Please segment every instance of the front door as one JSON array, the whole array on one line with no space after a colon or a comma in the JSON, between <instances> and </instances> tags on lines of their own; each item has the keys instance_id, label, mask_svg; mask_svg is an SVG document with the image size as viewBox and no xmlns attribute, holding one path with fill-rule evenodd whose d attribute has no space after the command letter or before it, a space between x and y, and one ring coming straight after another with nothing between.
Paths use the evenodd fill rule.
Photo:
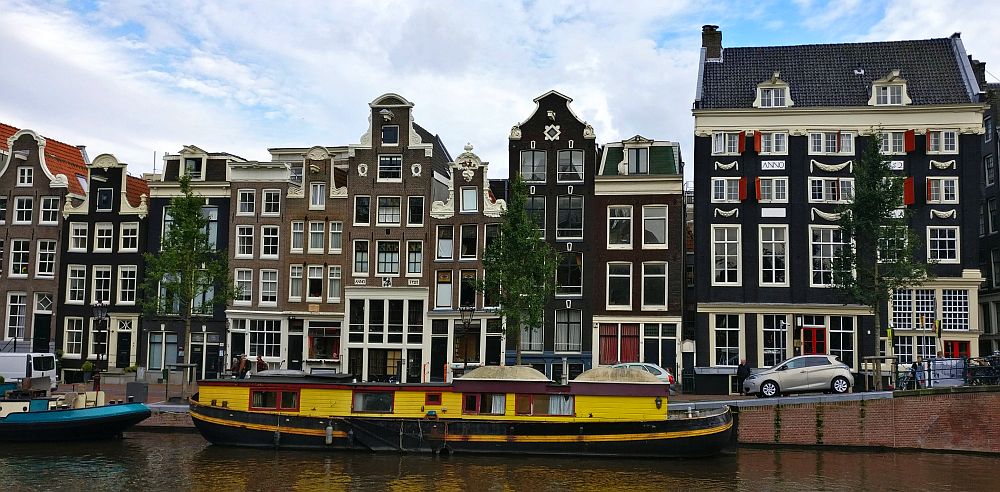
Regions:
<instances>
[{"instance_id":1,"label":"front door","mask_svg":"<svg viewBox=\"0 0 1000 492\"><path fill-rule=\"evenodd\" d=\"M825 327L809 326L802 327L802 337L803 355L818 354L826 354L826 331Z\"/></svg>"},{"instance_id":2,"label":"front door","mask_svg":"<svg viewBox=\"0 0 1000 492\"><path fill-rule=\"evenodd\" d=\"M50 351L50 343L51 337L50 332L51 314L35 314L33 318L32 331L32 351L46 353Z\"/></svg>"},{"instance_id":3,"label":"front door","mask_svg":"<svg viewBox=\"0 0 1000 492\"><path fill-rule=\"evenodd\" d=\"M502 348L502 336L496 335L487 335L486 340L486 345L485 364L492 366L499 366L500 364L503 353Z\"/></svg>"},{"instance_id":4,"label":"front door","mask_svg":"<svg viewBox=\"0 0 1000 492\"><path fill-rule=\"evenodd\" d=\"M123 332L118 332L117 337L116 362L115 367L120 368L126 368L130 366L131 350L131 332Z\"/></svg>"},{"instance_id":5,"label":"front door","mask_svg":"<svg viewBox=\"0 0 1000 492\"><path fill-rule=\"evenodd\" d=\"M288 340L288 361L289 359L288 369L297 370L301 370L303 365L303 336L300 334L290 334Z\"/></svg>"},{"instance_id":6,"label":"front door","mask_svg":"<svg viewBox=\"0 0 1000 492\"><path fill-rule=\"evenodd\" d=\"M441 382L445 381L445 365L447 364L448 338L436 336L432 338L431 349L431 364L430 373L432 382Z\"/></svg>"},{"instance_id":7,"label":"front door","mask_svg":"<svg viewBox=\"0 0 1000 492\"><path fill-rule=\"evenodd\" d=\"M200 342L196 344L192 343L190 354L189 362L193 363L197 366L194 370L192 377L196 380L201 379L203 376L202 370L204 366L204 345Z\"/></svg>"}]
</instances>

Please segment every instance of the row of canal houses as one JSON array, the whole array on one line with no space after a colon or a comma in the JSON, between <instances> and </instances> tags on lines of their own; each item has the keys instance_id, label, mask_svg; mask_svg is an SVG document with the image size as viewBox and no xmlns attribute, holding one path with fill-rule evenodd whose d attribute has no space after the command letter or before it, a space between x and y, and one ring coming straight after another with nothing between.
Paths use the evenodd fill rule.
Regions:
<instances>
[{"instance_id":1,"label":"row of canal houses","mask_svg":"<svg viewBox=\"0 0 1000 492\"><path fill-rule=\"evenodd\" d=\"M967 56L959 36L932 40L723 49L719 28L705 25L694 108L694 190L684 193L680 143L637 136L600 145L592 127L573 113L570 98L553 90L535 99L536 111L509 131L508 179L488 179L488 165L468 145L454 158L439 137L414 122L413 103L394 93L375 98L361 140L350 145L271 149L269 162L188 146L163 158L162 170L136 179L109 153L90 160L85 149L0 125L0 250L3 254L4 350L59 350L66 380L77 378L82 363L105 353L111 371L138 366L152 379L165 367L188 364L197 378L223 375L238 354L259 355L273 367L348 371L366 380L440 381L471 365L513 363L514 348L493 300L475 291L485 249L497 237L510 179L519 173L529 188L528 206L543 236L560 254L556 293L546 308L544 327L521 329L522 359L558 381L594 366L629 361L653 362L684 375L687 386L699 392L731 392L740 359L763 368L797 354L832 353L856 370L875 345L905 361L937 353L972 356L997 349L999 254L992 242L997 232L996 136L982 64ZM843 241L835 226L837 205L850 198L853 164L873 131L881 132L892 167L907 180L906 200L935 276L923 286L894 293L879 334L863 306L847 304L830 289L831 262ZM158 252L181 175L190 175L195 192L204 197L211 240L228 255L239 296L224 307L204 300L189 333L175 316L141 313L142 252ZM95 321L90 305L100 300L110 305L108 321Z\"/></svg>"}]
</instances>

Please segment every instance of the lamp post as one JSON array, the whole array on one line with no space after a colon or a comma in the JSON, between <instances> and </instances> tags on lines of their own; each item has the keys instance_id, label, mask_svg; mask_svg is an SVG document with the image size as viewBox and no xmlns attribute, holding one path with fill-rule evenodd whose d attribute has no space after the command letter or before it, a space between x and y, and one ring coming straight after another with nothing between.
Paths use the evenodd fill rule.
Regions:
<instances>
[{"instance_id":1,"label":"lamp post","mask_svg":"<svg viewBox=\"0 0 1000 492\"><path fill-rule=\"evenodd\" d=\"M97 332L100 332L101 325L105 323L108 318L107 312L109 307L102 301L98 301L92 305L94 320L99 323ZM101 391L101 367L100 365L102 353L97 354L97 363L95 369L94 381L93 386L94 391ZM103 347L102 350L105 360L107 360L108 334L105 328Z\"/></svg>"},{"instance_id":2,"label":"lamp post","mask_svg":"<svg viewBox=\"0 0 1000 492\"><path fill-rule=\"evenodd\" d=\"M465 344L465 348L463 358L463 375L467 372L469 345L468 337L475 308L474 306L463 306L459 308L461 320L463 327L463 331L462 331Z\"/></svg>"}]
</instances>

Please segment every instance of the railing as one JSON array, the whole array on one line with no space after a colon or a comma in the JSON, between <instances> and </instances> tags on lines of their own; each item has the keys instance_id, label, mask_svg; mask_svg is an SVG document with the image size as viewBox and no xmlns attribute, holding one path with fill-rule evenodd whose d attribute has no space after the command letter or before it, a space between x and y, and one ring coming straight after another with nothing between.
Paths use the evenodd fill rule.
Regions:
<instances>
[{"instance_id":1,"label":"railing","mask_svg":"<svg viewBox=\"0 0 1000 492\"><path fill-rule=\"evenodd\" d=\"M972 358L933 358L917 361L911 364L900 364L896 371L897 381L896 388L901 390L970 385L1000 385L1000 354L995 353L989 356Z\"/></svg>"}]
</instances>

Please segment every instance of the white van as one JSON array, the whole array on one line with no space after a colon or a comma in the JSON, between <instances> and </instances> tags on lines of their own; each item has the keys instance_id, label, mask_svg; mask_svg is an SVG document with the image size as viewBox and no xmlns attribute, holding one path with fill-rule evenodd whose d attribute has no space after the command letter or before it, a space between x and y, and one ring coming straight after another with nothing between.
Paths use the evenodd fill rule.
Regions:
<instances>
[{"instance_id":1,"label":"white van","mask_svg":"<svg viewBox=\"0 0 1000 492\"><path fill-rule=\"evenodd\" d=\"M52 389L56 389L57 385L56 359L54 354L50 353L0 353L0 376L3 376L6 382L10 382L27 378L49 377Z\"/></svg>"}]
</instances>

